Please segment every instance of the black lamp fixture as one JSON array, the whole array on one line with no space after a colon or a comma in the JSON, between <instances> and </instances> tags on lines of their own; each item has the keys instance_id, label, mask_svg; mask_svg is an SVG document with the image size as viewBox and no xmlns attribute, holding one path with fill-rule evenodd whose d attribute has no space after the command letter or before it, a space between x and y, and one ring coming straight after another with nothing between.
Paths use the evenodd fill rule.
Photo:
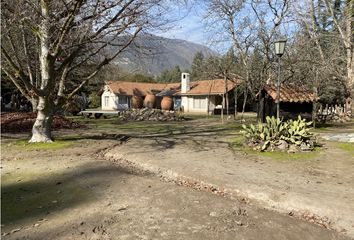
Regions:
<instances>
[{"instance_id":1,"label":"black lamp fixture","mask_svg":"<svg viewBox=\"0 0 354 240\"><path fill-rule=\"evenodd\" d=\"M280 60L282 56L284 53L287 40L288 39L279 39L274 42L275 53L278 57L278 75L277 94L276 100L277 106L277 118L280 118L280 81L281 67Z\"/></svg>"},{"instance_id":2,"label":"black lamp fixture","mask_svg":"<svg viewBox=\"0 0 354 240\"><path fill-rule=\"evenodd\" d=\"M279 57L281 57L284 53L287 40L288 39L279 39L274 42L275 50L275 54Z\"/></svg>"}]
</instances>

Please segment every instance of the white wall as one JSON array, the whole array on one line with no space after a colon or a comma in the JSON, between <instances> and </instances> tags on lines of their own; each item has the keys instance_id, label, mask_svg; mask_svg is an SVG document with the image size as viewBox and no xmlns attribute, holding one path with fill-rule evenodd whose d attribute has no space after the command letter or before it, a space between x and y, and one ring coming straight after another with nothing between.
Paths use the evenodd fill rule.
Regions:
<instances>
[{"instance_id":1,"label":"white wall","mask_svg":"<svg viewBox=\"0 0 354 240\"><path fill-rule=\"evenodd\" d=\"M182 73L181 76L181 93L187 93L190 89L190 78L189 73Z\"/></svg>"},{"instance_id":2,"label":"white wall","mask_svg":"<svg viewBox=\"0 0 354 240\"><path fill-rule=\"evenodd\" d=\"M107 87L106 86L105 90L101 96L101 109L104 110L124 110L129 109L130 105L130 102L131 98L127 96L117 95L111 92L109 88ZM108 102L106 100L107 98Z\"/></svg>"},{"instance_id":3,"label":"white wall","mask_svg":"<svg viewBox=\"0 0 354 240\"><path fill-rule=\"evenodd\" d=\"M118 97L113 93L112 94L108 88L105 88L105 90L101 96L101 106L102 110L117 110ZM108 98L108 105L106 105L106 98Z\"/></svg>"},{"instance_id":4,"label":"white wall","mask_svg":"<svg viewBox=\"0 0 354 240\"><path fill-rule=\"evenodd\" d=\"M214 111L215 105L215 96L210 96L208 101L208 96L183 96L181 97L182 101L182 105L185 113L202 113L207 114L208 108L208 103L209 101L209 113ZM196 98L201 98L201 97L205 100L203 108L195 108L195 106L194 102Z\"/></svg>"},{"instance_id":5,"label":"white wall","mask_svg":"<svg viewBox=\"0 0 354 240\"><path fill-rule=\"evenodd\" d=\"M188 96L182 96L181 99L181 105L183 108L184 112L189 112L189 105Z\"/></svg>"}]
</instances>

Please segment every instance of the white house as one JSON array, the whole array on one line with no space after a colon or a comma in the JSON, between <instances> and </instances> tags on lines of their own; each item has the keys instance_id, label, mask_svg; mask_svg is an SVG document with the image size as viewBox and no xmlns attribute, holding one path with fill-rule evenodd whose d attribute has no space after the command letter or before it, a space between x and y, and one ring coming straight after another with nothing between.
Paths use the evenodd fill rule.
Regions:
<instances>
[{"instance_id":1,"label":"white house","mask_svg":"<svg viewBox=\"0 0 354 240\"><path fill-rule=\"evenodd\" d=\"M108 83L107 85L105 85L103 94L101 96L101 102L102 110L119 110L128 109L130 106L130 97L125 95L116 94L110 87Z\"/></svg>"},{"instance_id":2,"label":"white house","mask_svg":"<svg viewBox=\"0 0 354 240\"><path fill-rule=\"evenodd\" d=\"M142 83L118 81L107 82L104 88L104 91L101 98L102 102L102 110L123 110L131 107L131 98L134 96L139 96L143 98L149 94L153 94L157 96L157 100L160 101L163 96L169 96L173 97L175 104L175 108L181 107L184 112L197 113L213 113L216 108L221 108L222 100L222 96L225 92L225 82L223 79L203 80L190 82L189 73L182 73L181 79L181 83L172 83L168 84L156 83ZM234 90L234 88L241 82L238 80L228 81L227 82L227 88L229 92Z\"/></svg>"}]
</instances>

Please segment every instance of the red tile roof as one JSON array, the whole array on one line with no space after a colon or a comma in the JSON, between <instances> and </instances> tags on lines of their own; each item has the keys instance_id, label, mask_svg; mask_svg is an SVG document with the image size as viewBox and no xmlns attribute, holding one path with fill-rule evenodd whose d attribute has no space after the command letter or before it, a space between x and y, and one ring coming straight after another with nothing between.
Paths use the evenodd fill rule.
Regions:
<instances>
[{"instance_id":1,"label":"red tile roof","mask_svg":"<svg viewBox=\"0 0 354 240\"><path fill-rule=\"evenodd\" d=\"M163 83L142 83L136 82L114 81L106 82L112 92L116 94L132 96L134 95L141 96L145 96L148 94L156 94L162 91L171 90L175 93L172 95L214 95L223 94L225 91L225 83L223 79L216 79L212 80L205 80L190 82L190 89L187 93L181 94L181 83L171 83L167 84ZM240 80L234 81L227 80L228 91L232 90L241 82Z\"/></svg>"},{"instance_id":2,"label":"red tile roof","mask_svg":"<svg viewBox=\"0 0 354 240\"><path fill-rule=\"evenodd\" d=\"M309 90L305 88L303 88L287 85L282 85L280 89L280 101L283 102L311 102L317 99L312 91ZM277 94L277 89L275 85L266 85L265 87L264 85L264 90L271 96L273 100L276 100Z\"/></svg>"},{"instance_id":3,"label":"red tile roof","mask_svg":"<svg viewBox=\"0 0 354 240\"><path fill-rule=\"evenodd\" d=\"M190 90L186 93L180 95L215 95L224 94L225 92L225 81L222 79L216 79L212 80L204 80L192 82L190 84ZM228 80L227 83L227 87L228 91L230 91L234 89L241 81L234 81Z\"/></svg>"},{"instance_id":4,"label":"red tile roof","mask_svg":"<svg viewBox=\"0 0 354 240\"><path fill-rule=\"evenodd\" d=\"M112 81L110 82L106 82L106 83L114 94L133 96L133 95L140 96L145 96L148 94L154 94L160 92L164 90L179 88L180 88L180 84L178 83L167 84L157 83L144 83L134 82L116 81Z\"/></svg>"}]
</instances>

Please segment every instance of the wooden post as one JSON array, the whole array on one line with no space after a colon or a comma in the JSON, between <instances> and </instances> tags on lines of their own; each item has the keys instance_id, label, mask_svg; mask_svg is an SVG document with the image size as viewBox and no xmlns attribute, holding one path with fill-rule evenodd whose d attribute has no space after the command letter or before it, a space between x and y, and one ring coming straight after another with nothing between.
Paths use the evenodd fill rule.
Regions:
<instances>
[{"instance_id":1,"label":"wooden post","mask_svg":"<svg viewBox=\"0 0 354 240\"><path fill-rule=\"evenodd\" d=\"M225 94L222 94L222 102L221 115L222 125L224 122L224 118L223 113L225 101Z\"/></svg>"},{"instance_id":2,"label":"wooden post","mask_svg":"<svg viewBox=\"0 0 354 240\"><path fill-rule=\"evenodd\" d=\"M227 119L229 116L229 106L228 91L228 84L226 74L224 75L225 89L225 95L226 105L226 109Z\"/></svg>"},{"instance_id":3,"label":"wooden post","mask_svg":"<svg viewBox=\"0 0 354 240\"><path fill-rule=\"evenodd\" d=\"M210 97L208 94L207 101L207 117L209 120L209 116L210 104Z\"/></svg>"},{"instance_id":4,"label":"wooden post","mask_svg":"<svg viewBox=\"0 0 354 240\"><path fill-rule=\"evenodd\" d=\"M314 129L316 127L316 123L317 109L317 89L315 86L313 89L314 96L313 101L313 106L312 117L313 125Z\"/></svg>"},{"instance_id":5,"label":"wooden post","mask_svg":"<svg viewBox=\"0 0 354 240\"><path fill-rule=\"evenodd\" d=\"M234 117L236 120L237 112L237 102L238 104L237 99L237 87L236 85L234 92L234 106L235 104L234 109L235 107Z\"/></svg>"}]
</instances>

